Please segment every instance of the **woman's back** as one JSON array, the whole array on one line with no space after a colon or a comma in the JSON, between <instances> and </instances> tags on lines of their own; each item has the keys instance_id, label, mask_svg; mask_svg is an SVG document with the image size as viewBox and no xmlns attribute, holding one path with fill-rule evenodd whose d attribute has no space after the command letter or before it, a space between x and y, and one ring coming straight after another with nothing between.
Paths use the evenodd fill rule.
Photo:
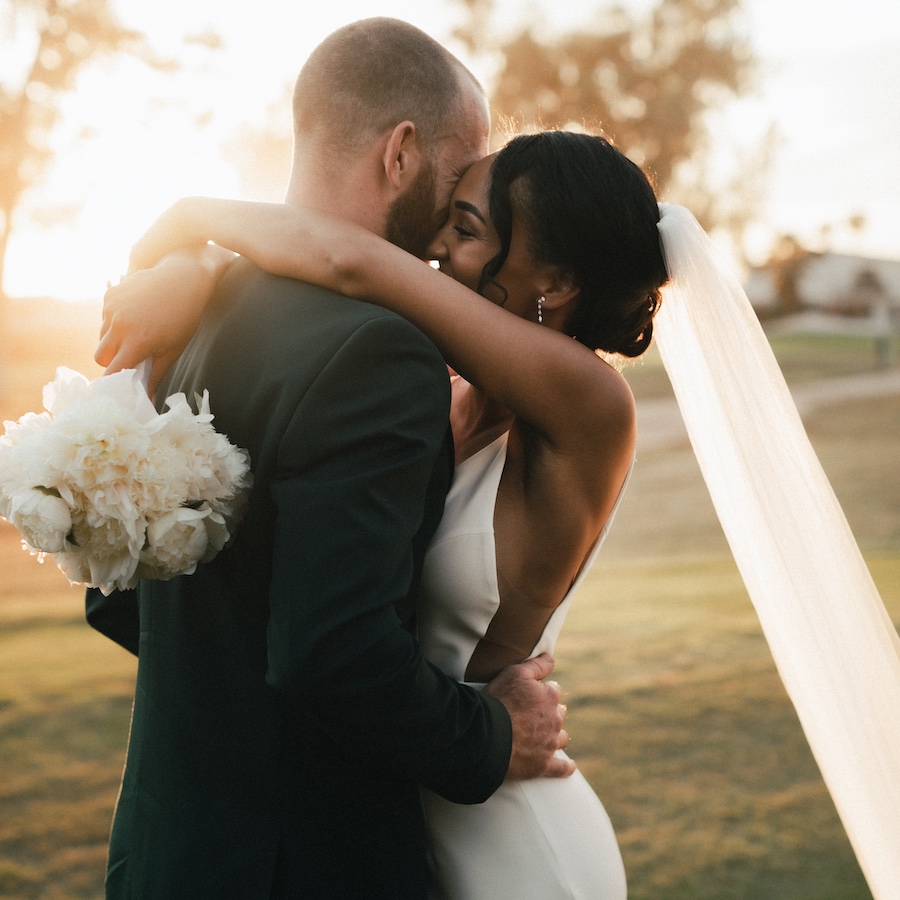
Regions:
<instances>
[{"instance_id":1,"label":"woman's back","mask_svg":"<svg viewBox=\"0 0 900 900\"><path fill-rule=\"evenodd\" d=\"M515 897L522 900L625 900L625 875L613 828L601 803L579 771L569 778L506 782L482 805L461 805L448 802L429 791L423 791L430 847L430 897L434 900L492 900L497 897ZM463 681L477 647L489 629L500 604L494 534L495 501L507 458L508 435L503 434L458 465L442 519L425 559L419 615L419 638L427 659ZM574 594L599 549L612 516L573 585L538 636L533 652L552 651Z\"/></svg>"}]
</instances>

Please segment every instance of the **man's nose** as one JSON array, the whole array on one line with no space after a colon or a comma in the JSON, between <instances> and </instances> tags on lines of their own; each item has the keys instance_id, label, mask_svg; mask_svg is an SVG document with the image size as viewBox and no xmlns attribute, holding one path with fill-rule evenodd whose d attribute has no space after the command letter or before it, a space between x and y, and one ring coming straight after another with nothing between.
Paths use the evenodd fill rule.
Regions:
<instances>
[{"instance_id":1,"label":"man's nose","mask_svg":"<svg viewBox=\"0 0 900 900\"><path fill-rule=\"evenodd\" d=\"M427 248L426 253L429 260L441 262L447 259L446 244L443 238L445 229L441 228L432 239Z\"/></svg>"}]
</instances>

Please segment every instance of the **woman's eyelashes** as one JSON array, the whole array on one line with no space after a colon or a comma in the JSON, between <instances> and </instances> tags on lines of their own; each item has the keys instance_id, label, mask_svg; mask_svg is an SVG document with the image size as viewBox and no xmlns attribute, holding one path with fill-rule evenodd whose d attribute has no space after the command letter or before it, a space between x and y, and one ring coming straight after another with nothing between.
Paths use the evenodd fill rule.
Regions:
<instances>
[{"instance_id":1,"label":"woman's eyelashes","mask_svg":"<svg viewBox=\"0 0 900 900\"><path fill-rule=\"evenodd\" d=\"M461 240L466 240L476 238L478 235L464 225L454 224L453 229Z\"/></svg>"},{"instance_id":2,"label":"woman's eyelashes","mask_svg":"<svg viewBox=\"0 0 900 900\"><path fill-rule=\"evenodd\" d=\"M476 216L464 213L458 214L451 220L453 230L460 239L465 240L471 240L475 239L484 240L488 237L488 232L484 223Z\"/></svg>"}]
</instances>

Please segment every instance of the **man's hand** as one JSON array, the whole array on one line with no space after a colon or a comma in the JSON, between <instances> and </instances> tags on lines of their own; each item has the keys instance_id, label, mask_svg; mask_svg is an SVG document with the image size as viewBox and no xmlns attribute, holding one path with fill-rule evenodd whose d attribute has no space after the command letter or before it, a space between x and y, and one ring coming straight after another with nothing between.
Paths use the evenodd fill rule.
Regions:
<instances>
[{"instance_id":1,"label":"man's hand","mask_svg":"<svg viewBox=\"0 0 900 900\"><path fill-rule=\"evenodd\" d=\"M546 653L519 664L507 667L484 688L485 692L501 701L509 711L513 732L513 748L507 775L509 780L520 780L538 777L567 777L575 771L574 761L553 755L568 744L569 737L563 726L566 710L560 702L560 689L558 683L541 681L552 672L555 663L552 657Z\"/></svg>"}]
</instances>

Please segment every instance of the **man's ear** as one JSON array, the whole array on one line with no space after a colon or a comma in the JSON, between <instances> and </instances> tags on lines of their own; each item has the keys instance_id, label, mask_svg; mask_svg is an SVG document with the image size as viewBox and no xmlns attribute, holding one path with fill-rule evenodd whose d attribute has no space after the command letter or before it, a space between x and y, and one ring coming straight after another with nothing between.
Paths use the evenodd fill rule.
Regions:
<instances>
[{"instance_id":1,"label":"man's ear","mask_svg":"<svg viewBox=\"0 0 900 900\"><path fill-rule=\"evenodd\" d=\"M406 120L395 126L388 136L382 157L382 162L387 182L396 193L403 193L414 180L420 171L423 160L422 147L416 127L412 121Z\"/></svg>"}]
</instances>

